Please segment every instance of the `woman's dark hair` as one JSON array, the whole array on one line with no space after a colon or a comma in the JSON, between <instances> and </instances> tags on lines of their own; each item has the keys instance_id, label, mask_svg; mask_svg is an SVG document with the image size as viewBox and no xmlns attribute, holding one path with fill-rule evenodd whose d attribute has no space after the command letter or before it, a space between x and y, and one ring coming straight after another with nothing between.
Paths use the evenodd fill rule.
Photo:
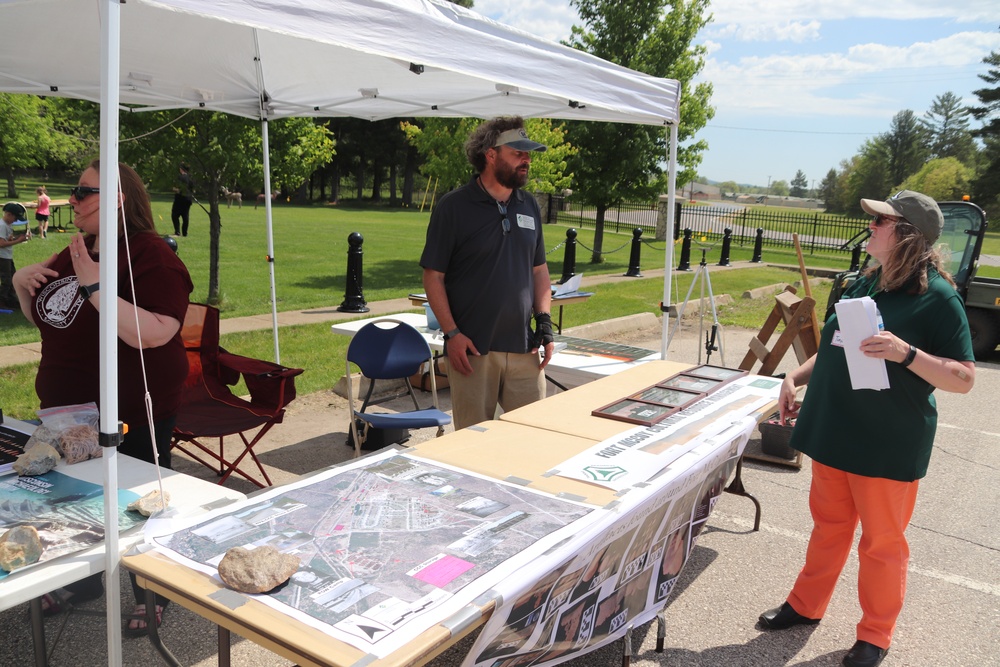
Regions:
<instances>
[{"instance_id":1,"label":"woman's dark hair","mask_svg":"<svg viewBox=\"0 0 1000 667\"><path fill-rule=\"evenodd\" d=\"M486 165L485 152L494 147L500 134L508 130L523 128L524 122L521 116L506 116L492 119L481 124L474 130L465 143L465 149L467 157L477 173L482 173Z\"/></svg>"},{"instance_id":2,"label":"woman's dark hair","mask_svg":"<svg viewBox=\"0 0 1000 667\"><path fill-rule=\"evenodd\" d=\"M954 287L954 281L945 267L946 260L942 252L936 248L919 229L904 219L900 219L895 225L896 245L889 251L885 264L881 266L880 290L892 291L904 288L911 289L917 294L924 294L928 288L928 268L932 267ZM874 266L865 272L865 276L874 276L880 267Z\"/></svg>"},{"instance_id":3,"label":"woman's dark hair","mask_svg":"<svg viewBox=\"0 0 1000 667\"><path fill-rule=\"evenodd\" d=\"M138 174L129 166L123 163L119 163L119 182L124 201L122 206L119 210L119 222L129 235L141 232L156 232L149 196L144 184ZM87 167L100 173L100 160L95 158Z\"/></svg>"}]
</instances>

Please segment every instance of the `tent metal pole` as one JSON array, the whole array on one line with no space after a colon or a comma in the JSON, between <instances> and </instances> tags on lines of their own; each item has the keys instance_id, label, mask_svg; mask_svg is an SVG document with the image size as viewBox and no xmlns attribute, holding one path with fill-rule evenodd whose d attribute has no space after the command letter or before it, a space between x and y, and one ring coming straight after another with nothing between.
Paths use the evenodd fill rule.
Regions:
<instances>
[{"instance_id":1,"label":"tent metal pole","mask_svg":"<svg viewBox=\"0 0 1000 667\"><path fill-rule=\"evenodd\" d=\"M105 0L100 6L103 10L101 49L102 73L100 115L100 219L99 250L101 258L99 278L101 287L98 293L100 314L99 322L100 386L100 432L103 439L116 438L119 432L118 419L117 345L118 341L118 264L119 221L118 206L119 176L118 163L120 52L120 0ZM118 476L117 447L105 447L103 452L105 553L108 664L117 667L122 664L122 639L120 597L120 567L118 521Z\"/></svg>"},{"instance_id":2,"label":"tent metal pole","mask_svg":"<svg viewBox=\"0 0 1000 667\"><path fill-rule=\"evenodd\" d=\"M272 321L272 331L275 363L280 364L280 352L275 279L272 206L271 191L269 138L268 115L269 96L266 90L263 73L258 30L253 30L255 57L255 64L260 110L262 144L265 212L267 240L267 259L268 263L271 299Z\"/></svg>"},{"instance_id":3,"label":"tent metal pole","mask_svg":"<svg viewBox=\"0 0 1000 667\"><path fill-rule=\"evenodd\" d=\"M268 121L265 115L262 119L263 164L265 199L265 209L268 251L268 255L272 313L272 326L275 363L280 364L279 332L277 312L276 296L273 231L271 189L270 170Z\"/></svg>"},{"instance_id":4,"label":"tent metal pole","mask_svg":"<svg viewBox=\"0 0 1000 667\"><path fill-rule=\"evenodd\" d=\"M670 125L667 154L668 160L668 209L666 219L667 226L666 233L666 242L667 250L665 254L664 289L662 308L661 358L665 361L668 357L669 310L672 282L672 274L674 262L674 247L673 232L675 225L676 170L678 133L677 121Z\"/></svg>"}]
</instances>

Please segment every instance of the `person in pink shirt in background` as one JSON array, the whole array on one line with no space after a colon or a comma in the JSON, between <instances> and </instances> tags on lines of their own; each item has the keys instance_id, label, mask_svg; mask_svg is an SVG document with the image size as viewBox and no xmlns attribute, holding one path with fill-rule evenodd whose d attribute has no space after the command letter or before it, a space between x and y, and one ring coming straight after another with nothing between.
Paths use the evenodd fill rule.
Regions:
<instances>
[{"instance_id":1,"label":"person in pink shirt in background","mask_svg":"<svg viewBox=\"0 0 1000 667\"><path fill-rule=\"evenodd\" d=\"M45 186L41 186L36 189L37 199L37 204L35 218L38 223L38 234L43 239L47 238L47 230L50 213L50 204L51 200L46 191Z\"/></svg>"}]
</instances>

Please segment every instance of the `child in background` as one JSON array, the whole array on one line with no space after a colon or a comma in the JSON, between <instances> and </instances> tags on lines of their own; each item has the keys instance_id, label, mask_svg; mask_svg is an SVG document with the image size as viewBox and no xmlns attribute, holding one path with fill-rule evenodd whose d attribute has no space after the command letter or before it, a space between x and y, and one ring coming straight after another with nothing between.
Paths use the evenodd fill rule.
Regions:
<instances>
[{"instance_id":1,"label":"child in background","mask_svg":"<svg viewBox=\"0 0 1000 667\"><path fill-rule=\"evenodd\" d=\"M0 222L0 308L9 309L20 309L19 301L13 286L12 277L15 269L12 246L30 240L30 231L26 231L23 235L15 236L12 225L16 222L27 222L26 209L20 203L10 202L3 206L2 222Z\"/></svg>"}]
</instances>

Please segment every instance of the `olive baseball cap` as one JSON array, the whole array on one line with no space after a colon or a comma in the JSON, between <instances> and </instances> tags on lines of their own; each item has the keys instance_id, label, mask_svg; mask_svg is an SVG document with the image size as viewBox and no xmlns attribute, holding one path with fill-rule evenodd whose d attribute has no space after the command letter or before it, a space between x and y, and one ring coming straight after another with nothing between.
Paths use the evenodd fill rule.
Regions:
<instances>
[{"instance_id":1,"label":"olive baseball cap","mask_svg":"<svg viewBox=\"0 0 1000 667\"><path fill-rule=\"evenodd\" d=\"M547 146L531 140L528 136L524 128L516 128L502 132L496 140L495 147L506 145L518 151L536 151L543 152L547 150Z\"/></svg>"},{"instance_id":2,"label":"olive baseball cap","mask_svg":"<svg viewBox=\"0 0 1000 667\"><path fill-rule=\"evenodd\" d=\"M925 237L932 243L936 242L940 236L943 228L943 216L935 200L923 194L907 190L902 190L883 202L867 199L861 199L860 203L863 210L872 215L886 215L902 218L919 229Z\"/></svg>"}]
</instances>

